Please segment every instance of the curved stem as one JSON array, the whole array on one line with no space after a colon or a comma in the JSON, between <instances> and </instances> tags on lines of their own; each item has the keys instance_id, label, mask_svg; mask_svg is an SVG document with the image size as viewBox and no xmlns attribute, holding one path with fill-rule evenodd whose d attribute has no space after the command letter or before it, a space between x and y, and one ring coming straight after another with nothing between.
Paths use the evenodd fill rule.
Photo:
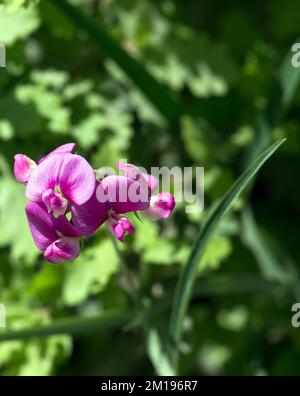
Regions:
<instances>
[{"instance_id":1,"label":"curved stem","mask_svg":"<svg viewBox=\"0 0 300 396\"><path fill-rule=\"evenodd\" d=\"M108 233L112 241L114 248L119 259L120 265L124 276L126 280L127 286L126 290L130 296L133 303L135 307L139 306L138 300L139 301L137 292L136 291L136 287L133 280L132 276L126 262L126 260L118 245L116 240L112 234L111 233L109 229L108 228Z\"/></svg>"}]
</instances>

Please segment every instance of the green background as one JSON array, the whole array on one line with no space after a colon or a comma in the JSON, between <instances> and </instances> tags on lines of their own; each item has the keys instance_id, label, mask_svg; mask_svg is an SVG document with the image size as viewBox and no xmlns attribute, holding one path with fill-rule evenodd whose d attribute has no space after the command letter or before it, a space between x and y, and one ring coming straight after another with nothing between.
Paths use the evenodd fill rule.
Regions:
<instances>
[{"instance_id":1,"label":"green background","mask_svg":"<svg viewBox=\"0 0 300 396\"><path fill-rule=\"evenodd\" d=\"M193 244L207 214L251 161L274 140L285 137L287 141L265 165L248 191L235 201L232 209L215 230L197 267L197 277L188 312L182 324L183 336L178 346L180 353L178 373L186 375L300 375L300 330L291 326L291 305L300 300L299 221L300 217L299 182L300 157L299 116L300 94L298 87L299 71L291 66L292 44L298 41L300 21L299 3L295 0L246 1L104 0L69 1L75 8L65 8L65 1L0 1L0 42L6 45L8 67L0 69L0 300L7 309L7 328L0 331L0 373L7 375L100 375L168 374L171 370L165 345L175 286L180 272L186 264ZM24 153L36 160L62 143L77 142L77 152L87 158L95 168L113 166L120 157L148 169L152 166L203 166L205 170L205 211L197 214L186 214L182 204L178 204L174 215L168 220L154 223L146 220L141 223L132 215L137 233L119 246L119 254L129 270L126 274L113 244L103 226L93 238L85 241L80 259L56 267L44 261L31 239L24 213L24 187L15 182L12 171L14 153ZM10 334L12 340L4 341L2 337Z\"/></svg>"}]
</instances>

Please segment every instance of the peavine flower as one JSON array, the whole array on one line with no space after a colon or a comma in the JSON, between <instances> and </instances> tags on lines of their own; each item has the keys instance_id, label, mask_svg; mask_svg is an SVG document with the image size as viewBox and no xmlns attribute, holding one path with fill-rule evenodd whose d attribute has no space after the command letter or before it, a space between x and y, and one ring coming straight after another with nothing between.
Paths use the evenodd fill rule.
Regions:
<instances>
[{"instance_id":1,"label":"peavine flower","mask_svg":"<svg viewBox=\"0 0 300 396\"><path fill-rule=\"evenodd\" d=\"M55 264L59 263L62 261L73 260L79 256L80 252L80 234L73 225L69 222L65 216L60 216L57 220L40 205L36 203L28 203L25 208L28 221L32 236L37 248L44 252L44 258L48 261Z\"/></svg>"},{"instance_id":2,"label":"peavine flower","mask_svg":"<svg viewBox=\"0 0 300 396\"><path fill-rule=\"evenodd\" d=\"M133 226L129 220L125 216L117 215L113 213L110 215L109 222L109 227L110 229L117 239L123 242L126 234L129 233L132 235L136 232Z\"/></svg>"},{"instance_id":3,"label":"peavine flower","mask_svg":"<svg viewBox=\"0 0 300 396\"><path fill-rule=\"evenodd\" d=\"M157 178L151 175L141 172L135 165L118 162L117 166L125 175L130 176L136 180L143 178L147 180L148 186L151 196L150 200L149 207L143 210L143 214L152 219L157 220L161 218L168 218L172 213L175 207L175 200L174 196L167 192L161 192L156 195L153 195L157 189L159 184Z\"/></svg>"},{"instance_id":4,"label":"peavine flower","mask_svg":"<svg viewBox=\"0 0 300 396\"><path fill-rule=\"evenodd\" d=\"M163 218L168 218L172 213L174 209L175 205L175 200L174 196L167 192L161 192L156 195L151 196L149 209L145 209L143 213L150 218L154 220L157 220Z\"/></svg>"},{"instance_id":5,"label":"peavine flower","mask_svg":"<svg viewBox=\"0 0 300 396\"><path fill-rule=\"evenodd\" d=\"M50 155L39 164L31 175L27 183L25 195L30 201L38 203L43 203L46 207L49 213L53 213L54 217L58 217L68 212L72 204L81 205L88 201L94 192L96 179L92 168L84 158L78 155L67 153L58 154L56 153Z\"/></svg>"},{"instance_id":6,"label":"peavine flower","mask_svg":"<svg viewBox=\"0 0 300 396\"><path fill-rule=\"evenodd\" d=\"M30 200L25 209L33 239L37 247L44 252L45 259L52 263L72 260L80 255L80 238L91 236L105 221L115 237L123 242L126 234L134 234L135 230L131 222L125 215L131 212L141 212L154 219L170 217L176 204L174 198L171 194L164 192L154 195L158 187L158 180L149 174L141 172L135 165L120 162L116 165L123 174L106 176L101 180L96 180L95 174L89 163L82 157L72 153L76 147L73 142L59 147L44 157L37 163L25 155L18 153L15 157L14 172L17 180L26 185L25 195ZM70 221L66 216L67 212L70 216Z\"/></svg>"},{"instance_id":7,"label":"peavine flower","mask_svg":"<svg viewBox=\"0 0 300 396\"><path fill-rule=\"evenodd\" d=\"M18 181L23 184L27 184L28 181L32 173L37 166L37 164L35 161L23 154L16 154L14 158L15 162L14 163L14 174L17 180ZM40 163L45 159L52 155L52 154L71 153L75 150L77 144L73 143L69 143L61 146L56 149L46 156L42 158L39 162Z\"/></svg>"},{"instance_id":8,"label":"peavine flower","mask_svg":"<svg viewBox=\"0 0 300 396\"><path fill-rule=\"evenodd\" d=\"M75 143L69 143L59 147L46 156L40 159L38 164L24 154L19 154L15 155L14 173L17 180L22 183L27 185L26 190L26 196L31 201L44 204L48 211L56 217L63 215L68 211L73 203L79 205L85 203L91 196L94 190L95 184L95 178L94 171L86 160L82 157L71 153L76 149Z\"/></svg>"}]
</instances>

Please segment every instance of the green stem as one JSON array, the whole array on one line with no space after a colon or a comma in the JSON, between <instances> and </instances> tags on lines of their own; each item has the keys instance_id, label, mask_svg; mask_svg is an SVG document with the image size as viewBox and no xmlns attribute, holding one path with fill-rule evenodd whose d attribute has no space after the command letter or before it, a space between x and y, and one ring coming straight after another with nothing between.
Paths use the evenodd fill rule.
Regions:
<instances>
[{"instance_id":1,"label":"green stem","mask_svg":"<svg viewBox=\"0 0 300 396\"><path fill-rule=\"evenodd\" d=\"M112 329L124 325L124 329L130 329L130 323L138 316L139 320L134 324L144 326L146 321L157 315L170 309L173 299L173 293L169 289L163 301L157 302L145 311L135 311L130 313L125 311L111 311L104 314L91 317L59 319L54 320L49 324L32 328L27 328L19 330L6 330L0 331L0 341L19 340L27 339L35 337L46 337L59 334L87 334L95 332L93 331ZM200 280L197 284L193 292L193 297L198 298L201 296L217 296L229 295L233 293L263 293L265 296L273 299L276 294L284 295L288 290L281 285L273 282L267 282L251 274L244 274L233 277L229 277L225 275L217 276L212 279L206 280Z\"/></svg>"},{"instance_id":2,"label":"green stem","mask_svg":"<svg viewBox=\"0 0 300 396\"><path fill-rule=\"evenodd\" d=\"M92 333L101 330L118 327L124 325L133 318L134 312L118 311L112 311L97 316L77 318L79 317L57 320L54 321L50 324L27 329L6 331L0 333L0 341L19 340L23 340L38 337L42 337L60 334L66 334L71 335Z\"/></svg>"},{"instance_id":3,"label":"green stem","mask_svg":"<svg viewBox=\"0 0 300 396\"><path fill-rule=\"evenodd\" d=\"M133 304L136 308L139 306L139 300L137 292L136 287L132 278L132 276L126 262L126 260L123 254L119 248L118 244L116 240L109 230L108 229L108 233L112 241L114 248L119 259L120 265L127 284L126 290L130 296L131 299Z\"/></svg>"}]
</instances>

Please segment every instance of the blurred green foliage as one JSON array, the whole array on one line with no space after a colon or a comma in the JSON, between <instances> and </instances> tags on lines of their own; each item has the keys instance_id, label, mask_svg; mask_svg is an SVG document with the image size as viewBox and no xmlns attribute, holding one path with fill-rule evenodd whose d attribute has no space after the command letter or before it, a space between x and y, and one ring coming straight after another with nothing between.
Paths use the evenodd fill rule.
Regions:
<instances>
[{"instance_id":1,"label":"blurred green foliage","mask_svg":"<svg viewBox=\"0 0 300 396\"><path fill-rule=\"evenodd\" d=\"M249 375L300 374L300 334L291 325L291 305L300 298L299 274L300 266L298 219L300 211L298 170L300 165L299 111L300 97L296 79L291 80L290 69L280 78L280 65L299 35L300 14L297 0L264 2L235 1L231 6L222 1L130 0L70 0L87 18L104 31L171 93L182 110L172 124L111 56L57 6L58 1L0 1L0 42L7 46L7 67L0 70L0 300L6 307L8 331L53 324L61 318L76 318L108 314L113 310L135 312L137 303L143 309L128 323L75 336L67 334L4 342L0 341L0 372L7 375L104 374L138 374L173 373L163 349L175 287L180 269L186 262L200 226L214 204L228 189L257 150L275 139L287 137L287 142L262 170L250 191L236 202L233 210L220 224L197 267L198 275L188 315L183 324L184 336L180 346L181 355L179 374L230 374ZM83 253L77 261L56 267L44 261L31 240L24 213L24 188L14 181L12 170L14 153L25 153L36 160L57 146L70 141L78 143L78 152L89 159L95 169L101 166L113 166L120 157L147 168L158 166L205 166L205 211L199 214L186 214L182 205L178 205L175 214L169 221L155 223L145 220L141 223L133 217L137 233L116 251L104 228L84 243ZM287 93L280 103L277 87L281 83L281 90ZM120 257L128 264L129 275L120 264ZM132 302L132 290L138 295Z\"/></svg>"}]
</instances>

